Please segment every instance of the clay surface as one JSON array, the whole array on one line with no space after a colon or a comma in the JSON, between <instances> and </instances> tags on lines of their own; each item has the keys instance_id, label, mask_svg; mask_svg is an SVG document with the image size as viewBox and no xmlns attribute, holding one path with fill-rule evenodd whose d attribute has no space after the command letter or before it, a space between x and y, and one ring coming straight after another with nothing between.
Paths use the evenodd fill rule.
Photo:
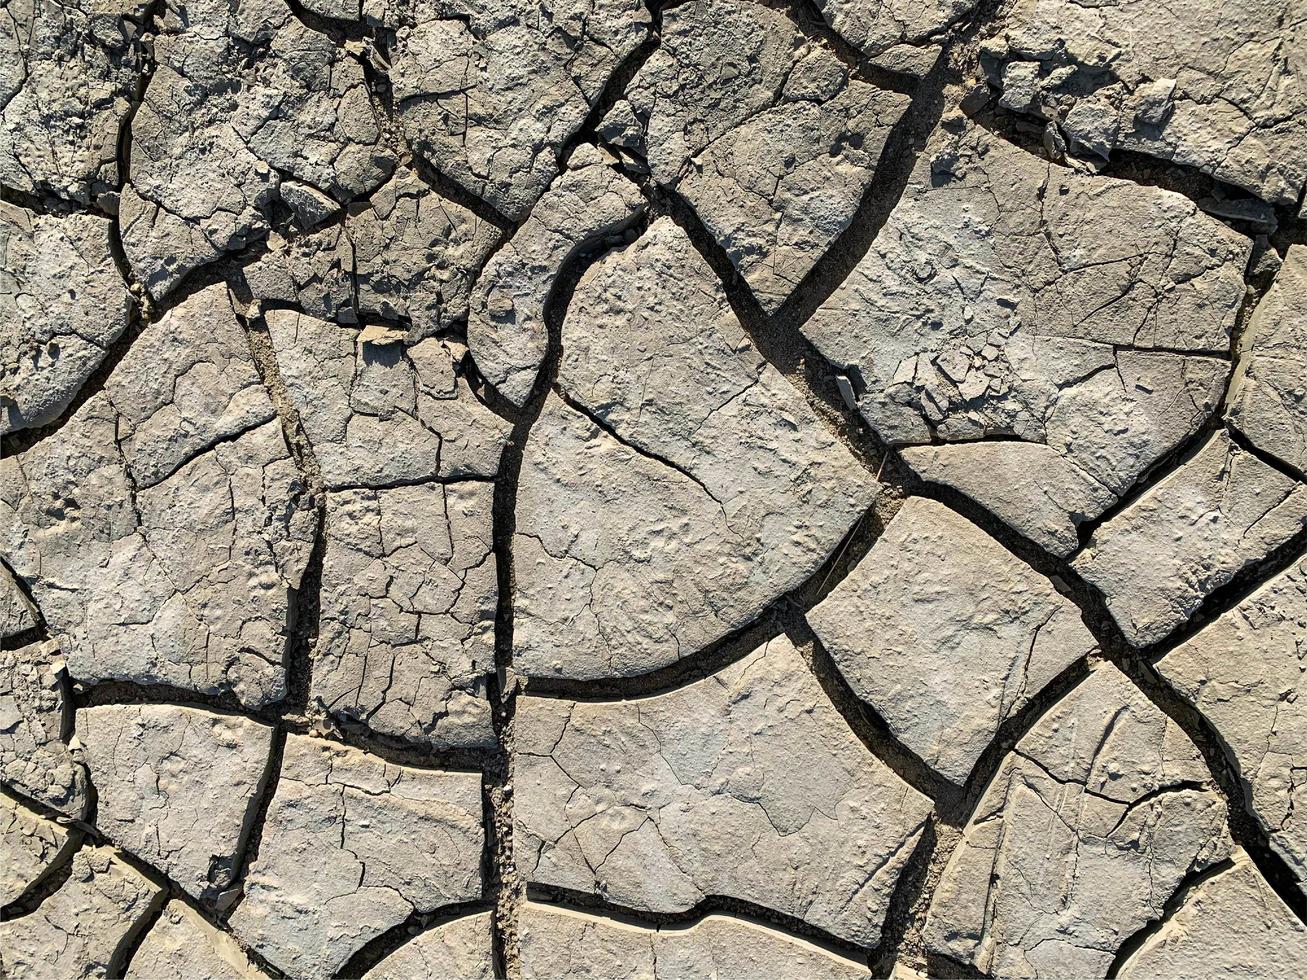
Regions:
<instances>
[{"instance_id":1,"label":"clay surface","mask_svg":"<svg viewBox=\"0 0 1307 980\"><path fill-rule=\"evenodd\" d=\"M1289 977L1307 960L1307 706L1307 0L0 0L0 977L276 980L593 980Z\"/></svg>"}]
</instances>

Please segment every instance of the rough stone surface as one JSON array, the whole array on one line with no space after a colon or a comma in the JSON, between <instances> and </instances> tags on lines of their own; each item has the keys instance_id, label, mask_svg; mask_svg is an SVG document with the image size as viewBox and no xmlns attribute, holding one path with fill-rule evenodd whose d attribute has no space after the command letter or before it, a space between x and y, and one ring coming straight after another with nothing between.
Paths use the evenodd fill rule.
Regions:
<instances>
[{"instance_id":1,"label":"rough stone surface","mask_svg":"<svg viewBox=\"0 0 1307 980\"><path fill-rule=\"evenodd\" d=\"M1269 836L1270 843L1303 883L1307 883L1307 698L1303 697L1304 648L1307 643L1307 564L1299 561L1158 662L1158 671L1216 725L1236 760L1252 809Z\"/></svg>"},{"instance_id":2,"label":"rough stone surface","mask_svg":"<svg viewBox=\"0 0 1307 980\"><path fill-rule=\"evenodd\" d=\"M9 905L38 884L54 869L62 865L79 842L76 834L70 835L65 828L54 822L35 815L6 796L0 796L0 906Z\"/></svg>"},{"instance_id":3,"label":"rough stone surface","mask_svg":"<svg viewBox=\"0 0 1307 980\"><path fill-rule=\"evenodd\" d=\"M1191 617L1206 597L1251 564L1256 563L1307 526L1307 489L1235 444L1223 430L1210 438L1193 457L1155 486L1147 494L1097 530L1084 551L1073 561L1073 567L1105 596L1108 608L1130 643L1140 646L1161 640Z\"/></svg>"},{"instance_id":4,"label":"rough stone surface","mask_svg":"<svg viewBox=\"0 0 1307 980\"><path fill-rule=\"evenodd\" d=\"M527 444L519 486L515 548L515 665L526 674L586 678L643 673L675 662L751 621L767 604L804 582L837 546L875 497L874 486L846 450L830 436L794 388L762 359L745 335L709 269L675 225L662 218L631 246L608 254L582 276L564 322L558 393L550 396Z\"/></svg>"},{"instance_id":5,"label":"rough stone surface","mask_svg":"<svg viewBox=\"0 0 1307 980\"><path fill-rule=\"evenodd\" d=\"M436 168L516 222L524 219L561 168L559 156L565 144L577 133L617 67L650 35L650 15L640 0L549 0L545 4L506 0L470 5L444 0L388 3L385 19L398 27L390 70L395 111L410 145Z\"/></svg>"},{"instance_id":6,"label":"rough stone surface","mask_svg":"<svg viewBox=\"0 0 1307 980\"><path fill-rule=\"evenodd\" d=\"M1004 720L1025 706L1055 676L1075 661L1096 652L1096 643L1081 621L1078 609L1049 583L970 522L937 503L914 497L897 513L864 560L807 617L854 693L871 705L905 745L952 782L962 784Z\"/></svg>"},{"instance_id":7,"label":"rough stone surface","mask_svg":"<svg viewBox=\"0 0 1307 980\"><path fill-rule=\"evenodd\" d=\"M1225 825L1225 807L1194 744L1114 667L1103 665L1033 727L1004 762L977 807L935 891L926 926L927 950L995 977L1103 976L1126 940L1157 917L1185 877L1229 856L1231 845Z\"/></svg>"},{"instance_id":8,"label":"rough stone surface","mask_svg":"<svg viewBox=\"0 0 1307 980\"><path fill-rule=\"evenodd\" d=\"M382 185L393 167L393 156L383 143L382 124L371 101L360 60L299 20L282 0L196 0L181 7L165 7L154 47L157 65L132 124L130 180L122 198L122 243L137 277L155 298L165 296L190 272L261 237L269 228L268 211L283 179L298 181L342 202Z\"/></svg>"},{"instance_id":9,"label":"rough stone surface","mask_svg":"<svg viewBox=\"0 0 1307 980\"><path fill-rule=\"evenodd\" d=\"M1269 886L1246 853L1236 850L1231 867L1197 886L1177 912L1126 961L1116 976L1141 980L1158 977L1273 979L1282 976L1284 964L1302 962L1307 955L1307 929Z\"/></svg>"},{"instance_id":10,"label":"rough stone surface","mask_svg":"<svg viewBox=\"0 0 1307 980\"><path fill-rule=\"evenodd\" d=\"M350 206L341 222L287 238L274 232L269 239L270 254L245 275L260 300L294 305L310 315L349 324L378 319L409 326L411 339L432 336L467 318L469 285L502 234L494 226L428 187L411 169L402 169L363 203ZM304 206L297 209L297 221L316 224Z\"/></svg>"},{"instance_id":11,"label":"rough stone surface","mask_svg":"<svg viewBox=\"0 0 1307 980\"><path fill-rule=\"evenodd\" d=\"M922 830L930 803L867 751L822 694L820 686L789 641L779 637L717 674L663 695L625 702L586 702L530 697L518 701L515 854L527 881L595 894L620 907L657 913L685 912L711 894L740 899L799 919L838 938L869 947L876 944L895 884Z\"/></svg>"},{"instance_id":12,"label":"rough stone surface","mask_svg":"<svg viewBox=\"0 0 1307 980\"><path fill-rule=\"evenodd\" d=\"M255 980L267 976L251 964L249 959L232 937L215 928L182 902L175 900L168 903L133 955L125 977L129 980Z\"/></svg>"},{"instance_id":13,"label":"rough stone surface","mask_svg":"<svg viewBox=\"0 0 1307 980\"><path fill-rule=\"evenodd\" d=\"M494 976L492 949L493 943L491 913L483 912L464 916L425 930L385 958L363 976L363 980L445 980L452 977L461 980L491 980Z\"/></svg>"},{"instance_id":14,"label":"rough stone surface","mask_svg":"<svg viewBox=\"0 0 1307 980\"><path fill-rule=\"evenodd\" d=\"M117 0L63 3L58 0L10 0L0 21L0 186L21 192L50 194L84 204L118 186L118 135L134 94L142 64L141 24L147 4Z\"/></svg>"},{"instance_id":15,"label":"rough stone surface","mask_svg":"<svg viewBox=\"0 0 1307 980\"><path fill-rule=\"evenodd\" d=\"M333 976L362 945L416 912L432 912L444 904L480 898L483 842L480 781L478 774L432 771L391 764L356 749L305 736L288 735L275 794L263 828L259 851L246 877L244 897L229 921L233 931L274 965L291 975L315 978Z\"/></svg>"},{"instance_id":16,"label":"rough stone surface","mask_svg":"<svg viewBox=\"0 0 1307 980\"><path fill-rule=\"evenodd\" d=\"M722 980L748 980L773 974L781 963L788 974L817 980L851 980L870 977L867 966L750 920L719 914L706 916L692 925L654 929L560 907L530 903L523 909L520 928L523 978L656 978L713 977Z\"/></svg>"},{"instance_id":17,"label":"rough stone surface","mask_svg":"<svg viewBox=\"0 0 1307 980\"><path fill-rule=\"evenodd\" d=\"M565 172L550 186L517 233L489 262L475 289L468 326L469 348L481 374L514 405L522 406L531 394L548 348L546 310L559 274L574 256L634 221L644 211L644 200L635 183L619 174L599 150L589 145L578 148Z\"/></svg>"},{"instance_id":18,"label":"rough stone surface","mask_svg":"<svg viewBox=\"0 0 1307 980\"><path fill-rule=\"evenodd\" d=\"M268 766L272 729L243 718L170 705L106 705L79 710L75 723L91 781L97 792L96 826L112 841L158 869L197 899L212 900L232 884L237 854L243 846Z\"/></svg>"},{"instance_id":19,"label":"rough stone surface","mask_svg":"<svg viewBox=\"0 0 1307 980\"><path fill-rule=\"evenodd\" d=\"M1227 418L1230 426L1243 434L1253 445L1300 472L1307 472L1307 293L1307 245L1291 245L1275 279L1251 317L1242 340L1244 351L1230 391Z\"/></svg>"},{"instance_id":20,"label":"rough stone surface","mask_svg":"<svg viewBox=\"0 0 1307 980\"><path fill-rule=\"evenodd\" d=\"M304 498L306 490L251 358L249 343L220 285L194 295L144 331L104 384L59 430L27 451L0 461L0 537L12 569L26 582L78 680L122 679L234 695L249 706L268 704L283 697L291 599L308 558L312 518Z\"/></svg>"},{"instance_id":21,"label":"rough stone surface","mask_svg":"<svg viewBox=\"0 0 1307 980\"><path fill-rule=\"evenodd\" d=\"M1004 142L951 113L933 135L880 235L849 277L802 328L824 356L856 377L857 409L882 438L893 444L978 443L907 450L906 459L932 481L954 485L1060 554L1073 549L1077 524L1100 514L1157 460L1196 431L1217 407L1229 372L1229 338L1244 296L1243 270L1250 244L1178 194L1067 170ZM985 478L992 467L1026 472L1031 491L1014 498L1010 482ZM976 441L997 438L1016 441L981 445Z\"/></svg>"},{"instance_id":22,"label":"rough stone surface","mask_svg":"<svg viewBox=\"0 0 1307 980\"><path fill-rule=\"evenodd\" d=\"M0 924L0 973L7 977L40 979L56 977L66 980L110 977L119 945L162 903L164 892L121 861L109 847L84 847L73 856L71 876L34 911Z\"/></svg>"},{"instance_id":23,"label":"rough stone surface","mask_svg":"<svg viewBox=\"0 0 1307 980\"><path fill-rule=\"evenodd\" d=\"M469 387L461 362L467 352L455 341L432 337L409 344L402 329L378 327L344 328L298 312L276 309L266 313L267 326L282 377L308 437L328 488L375 487L437 479L494 477L510 426L479 402Z\"/></svg>"},{"instance_id":24,"label":"rough stone surface","mask_svg":"<svg viewBox=\"0 0 1307 980\"><path fill-rule=\"evenodd\" d=\"M1071 0L1011 0L1003 13L1003 29L985 43L981 57L1006 107L1055 121L1073 146L1104 158L1116 150L1134 151L1198 170L1276 204L1297 206L1307 177L1307 95L1298 76L1303 10L1300 0L1254 0L1236 5L1193 0L1162 4L1141 0L1086 4Z\"/></svg>"},{"instance_id":25,"label":"rough stone surface","mask_svg":"<svg viewBox=\"0 0 1307 980\"><path fill-rule=\"evenodd\" d=\"M0 202L0 434L53 422L65 409L128 325L131 300L110 252L110 222L94 215L45 216Z\"/></svg>"},{"instance_id":26,"label":"rough stone surface","mask_svg":"<svg viewBox=\"0 0 1307 980\"><path fill-rule=\"evenodd\" d=\"M62 738L68 712L63 685L65 668L57 643L46 641L27 645L14 650L0 650L0 779L6 787L74 819L82 817L87 804L85 769Z\"/></svg>"},{"instance_id":27,"label":"rough stone surface","mask_svg":"<svg viewBox=\"0 0 1307 980\"><path fill-rule=\"evenodd\" d=\"M487 676L494 668L494 620L497 603L496 559L491 552L491 483L475 481L448 484L426 483L379 490L347 490L327 495L327 539L321 594L321 616L311 681L311 695L335 715L364 723L374 731L439 747L493 745L494 737L486 694Z\"/></svg>"},{"instance_id":28,"label":"rough stone surface","mask_svg":"<svg viewBox=\"0 0 1307 980\"><path fill-rule=\"evenodd\" d=\"M850 222L874 175L884 144L910 99L859 80L826 48L807 41L781 10L746 0L700 0L673 7L663 14L662 43L634 79L626 99L606 125L616 140L646 158L655 180L682 193L724 249L765 310L776 310Z\"/></svg>"}]
</instances>

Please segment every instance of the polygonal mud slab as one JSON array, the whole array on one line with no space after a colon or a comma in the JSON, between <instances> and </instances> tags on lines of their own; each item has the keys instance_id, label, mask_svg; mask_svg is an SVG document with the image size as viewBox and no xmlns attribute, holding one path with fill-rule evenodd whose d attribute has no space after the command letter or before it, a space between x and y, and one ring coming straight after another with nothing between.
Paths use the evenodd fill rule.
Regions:
<instances>
[{"instance_id":1,"label":"polygonal mud slab","mask_svg":"<svg viewBox=\"0 0 1307 980\"><path fill-rule=\"evenodd\" d=\"M216 928L180 901L172 900L165 908L135 951L125 975L126 980L257 980L267 976L254 966L232 937Z\"/></svg>"},{"instance_id":2,"label":"polygonal mud slab","mask_svg":"<svg viewBox=\"0 0 1307 980\"><path fill-rule=\"evenodd\" d=\"M296 217L311 230L285 237L274 232L269 239L270 253L244 272L255 298L265 302L294 305L304 313L349 324L378 319L409 325L411 340L434 335L467 318L469 286L502 235L497 228L428 187L411 169L403 168L364 202L350 203L342 220L313 231L316 214Z\"/></svg>"},{"instance_id":3,"label":"polygonal mud slab","mask_svg":"<svg viewBox=\"0 0 1307 980\"><path fill-rule=\"evenodd\" d=\"M144 65L143 22L148 3L123 0L86 2L54 0L12 0L0 21L0 186L21 192L53 195L84 204L113 190L118 185L118 138Z\"/></svg>"},{"instance_id":4,"label":"polygonal mud slab","mask_svg":"<svg viewBox=\"0 0 1307 980\"><path fill-rule=\"evenodd\" d=\"M1198 170L1246 190L1271 203L1296 207L1307 179L1307 95L1299 78L1295 32L1301 29L1303 9L1299 0L1255 0L1234 4L1192 0L1164 3L1136 0L1091 5L1070 0L1012 0L1002 9L1002 28L982 45L981 59L1005 107L1055 121L1076 148L1106 158L1116 150L1134 151Z\"/></svg>"},{"instance_id":5,"label":"polygonal mud slab","mask_svg":"<svg viewBox=\"0 0 1307 980\"><path fill-rule=\"evenodd\" d=\"M519 483L514 551L517 591L514 634L516 668L527 675L584 678L638 675L679 661L753 620L768 604L800 585L820 567L874 499L877 487L790 384L763 359L747 338L708 266L670 219L658 219L636 243L606 255L581 277L563 326L563 355L557 383L528 439Z\"/></svg>"},{"instance_id":6,"label":"polygonal mud slab","mask_svg":"<svg viewBox=\"0 0 1307 980\"><path fill-rule=\"evenodd\" d=\"M861 562L807 617L853 692L873 707L905 745L952 782L962 785L1004 721L1020 710L1066 667L1098 651L1096 642L1081 621L1079 610L1049 583L965 518L930 500L910 498Z\"/></svg>"},{"instance_id":7,"label":"polygonal mud slab","mask_svg":"<svg viewBox=\"0 0 1307 980\"><path fill-rule=\"evenodd\" d=\"M172 705L105 705L78 710L76 728L92 783L97 791L96 827L109 839L161 871L197 899L212 901L232 884L237 856L244 847L267 770L272 729L247 719Z\"/></svg>"},{"instance_id":8,"label":"polygonal mud slab","mask_svg":"<svg viewBox=\"0 0 1307 980\"><path fill-rule=\"evenodd\" d=\"M746 0L698 0L665 10L660 45L632 81L625 98L605 120L601 133L647 160L655 181L684 195L766 310L774 313L850 222L874 177L879 158L892 129L909 104L909 97L858 80L827 47L807 41L782 10Z\"/></svg>"},{"instance_id":9,"label":"polygonal mud slab","mask_svg":"<svg viewBox=\"0 0 1307 980\"><path fill-rule=\"evenodd\" d=\"M650 35L650 15L640 0L549 0L545 3L503 0L468 6L448 0L403 0L385 5L384 21L397 29L389 73L396 116L411 147L438 170L515 222L524 219L561 167L560 152L579 129L618 66Z\"/></svg>"},{"instance_id":10,"label":"polygonal mud slab","mask_svg":"<svg viewBox=\"0 0 1307 980\"><path fill-rule=\"evenodd\" d=\"M1243 352L1228 398L1227 423L1258 448L1300 472L1307 472L1307 245L1290 246L1275 279L1251 316L1241 341Z\"/></svg>"},{"instance_id":11,"label":"polygonal mud slab","mask_svg":"<svg viewBox=\"0 0 1307 980\"><path fill-rule=\"evenodd\" d=\"M577 149L563 174L551 185L510 241L490 260L475 287L468 325L468 344L481 375L515 405L523 406L531 394L548 348L546 309L561 274L573 257L634 221L644 211L644 199L635 183L621 175L602 152L588 144Z\"/></svg>"},{"instance_id":12,"label":"polygonal mud slab","mask_svg":"<svg viewBox=\"0 0 1307 980\"><path fill-rule=\"evenodd\" d=\"M71 876L34 911L0 924L0 974L20 980L105 977L121 964L115 962L126 938L163 904L165 892L121 861L110 847L84 847L73 856Z\"/></svg>"},{"instance_id":13,"label":"polygonal mud slab","mask_svg":"<svg viewBox=\"0 0 1307 980\"><path fill-rule=\"evenodd\" d=\"M387 149L359 59L300 21L282 0L192 0L183 8L164 7L154 48L157 65L132 124L130 179L122 198L122 247L138 278L155 299L166 295L191 271L263 237L270 225L268 211L283 180L294 181L342 202L369 192L387 180L395 159Z\"/></svg>"},{"instance_id":14,"label":"polygonal mud slab","mask_svg":"<svg viewBox=\"0 0 1307 980\"><path fill-rule=\"evenodd\" d=\"M116 679L165 684L213 694L231 693L251 707L275 702L285 695L284 659L293 594L308 559L313 520L304 483L255 368L245 334L220 285L193 295L143 332L97 393L81 405L63 426L27 451L0 461L0 537L11 567L27 584L73 673L81 681Z\"/></svg>"},{"instance_id":15,"label":"polygonal mud slab","mask_svg":"<svg viewBox=\"0 0 1307 980\"><path fill-rule=\"evenodd\" d=\"M781 636L719 673L664 694L630 701L584 702L527 696L519 699L516 723L515 856L528 882L597 894L616 906L647 912L685 912L711 894L739 899L798 919L839 939L869 948L876 945L897 879L923 830L931 804L868 751L840 717L788 639Z\"/></svg>"},{"instance_id":16,"label":"polygonal mud slab","mask_svg":"<svg viewBox=\"0 0 1307 980\"><path fill-rule=\"evenodd\" d=\"M9 905L39 883L53 870L62 865L79 842L79 834L73 834L56 822L41 817L0 794L0 907Z\"/></svg>"},{"instance_id":17,"label":"polygonal mud slab","mask_svg":"<svg viewBox=\"0 0 1307 980\"><path fill-rule=\"evenodd\" d=\"M495 476L510 425L476 400L459 364L467 351L454 341L432 337L409 344L403 330L374 326L360 330L338 326L291 310L268 310L266 322L283 381L302 422L328 489L375 487L432 480Z\"/></svg>"},{"instance_id":18,"label":"polygonal mud slab","mask_svg":"<svg viewBox=\"0 0 1307 980\"><path fill-rule=\"evenodd\" d=\"M901 46L926 48L979 4L977 0L816 0L817 7L831 26L846 40L871 57L884 55Z\"/></svg>"},{"instance_id":19,"label":"polygonal mud slab","mask_svg":"<svg viewBox=\"0 0 1307 980\"><path fill-rule=\"evenodd\" d=\"M1235 444L1223 430L1212 436L1195 455L1098 530L1072 567L1103 593L1109 611L1129 642L1137 647L1162 640L1198 611L1204 599L1246 567L1256 564L1307 526L1307 488Z\"/></svg>"},{"instance_id":20,"label":"polygonal mud slab","mask_svg":"<svg viewBox=\"0 0 1307 980\"><path fill-rule=\"evenodd\" d=\"M0 202L0 434L49 423L63 412L127 327L132 301L111 254L109 220L85 213L53 218Z\"/></svg>"},{"instance_id":21,"label":"polygonal mud slab","mask_svg":"<svg viewBox=\"0 0 1307 980\"><path fill-rule=\"evenodd\" d=\"M1270 846L1282 856L1301 883L1307 884L1307 696L1307 684L1303 677L1303 652L1307 644L1307 562L1299 560L1157 663L1158 672L1215 725L1221 739L1232 751L1252 811L1268 834Z\"/></svg>"},{"instance_id":22,"label":"polygonal mud slab","mask_svg":"<svg viewBox=\"0 0 1307 980\"><path fill-rule=\"evenodd\" d=\"M337 717L367 725L373 731L442 748L494 745L486 677L494 668L494 626L498 591L491 537L492 484L480 480L447 484L427 483L376 490L363 489L332 492L327 495L326 544L320 598L320 624L313 657L309 696Z\"/></svg>"},{"instance_id":23,"label":"polygonal mud slab","mask_svg":"<svg viewBox=\"0 0 1307 980\"><path fill-rule=\"evenodd\" d=\"M615 977L669 978L710 977L720 980L753 980L781 969L788 975L819 980L856 980L870 975L866 965L759 923L731 915L713 914L686 925L653 928L561 907L529 902L521 910L519 928L523 977L527 980L544 980L548 978Z\"/></svg>"},{"instance_id":24,"label":"polygonal mud slab","mask_svg":"<svg viewBox=\"0 0 1307 980\"><path fill-rule=\"evenodd\" d=\"M1133 934L1161 915L1168 900L1187 876L1228 856L1232 846L1226 829L1224 801L1211 783L1200 753L1181 731L1113 666L1103 665L1034 726L1003 763L972 816L934 894L925 931L926 950L996 977L1104 976L1120 948Z\"/></svg>"},{"instance_id":25,"label":"polygonal mud slab","mask_svg":"<svg viewBox=\"0 0 1307 980\"><path fill-rule=\"evenodd\" d=\"M1307 928L1272 890L1249 857L1242 849L1236 850L1231 867L1200 883L1188 894L1180 908L1128 958L1115 976L1137 980L1167 977L1239 977L1251 980L1270 980L1283 976L1285 965L1307 960Z\"/></svg>"},{"instance_id":26,"label":"polygonal mud slab","mask_svg":"<svg viewBox=\"0 0 1307 980\"><path fill-rule=\"evenodd\" d=\"M491 980L495 975L493 964L492 913L482 912L460 917L425 930L404 944L363 975L363 980L445 980L452 977L461 980Z\"/></svg>"},{"instance_id":27,"label":"polygonal mud slab","mask_svg":"<svg viewBox=\"0 0 1307 980\"><path fill-rule=\"evenodd\" d=\"M399 766L338 743L293 734L287 736L280 776L262 831L259 849L245 880L245 896L229 920L232 930L282 971L314 980L334 975L362 945L418 912L431 912L446 904L480 898L483 839L480 775Z\"/></svg>"},{"instance_id":28,"label":"polygonal mud slab","mask_svg":"<svg viewBox=\"0 0 1307 980\"><path fill-rule=\"evenodd\" d=\"M1154 463L1197 430L1217 407L1229 370L1229 337L1245 295L1243 269L1252 244L1174 193L1071 171L1005 143L955 113L946 117L919 158L902 197L859 265L802 329L834 367L847 371L859 412L884 440L896 445L968 443L908 449L903 457L927 479L955 486L1037 543L1061 555L1076 549L1076 525L1103 512ZM1012 493L1014 478L1025 492Z\"/></svg>"},{"instance_id":29,"label":"polygonal mud slab","mask_svg":"<svg viewBox=\"0 0 1307 980\"><path fill-rule=\"evenodd\" d=\"M88 803L85 768L62 738L71 710L65 698L66 669L57 643L47 641L30 644L13 650L0 650L0 780L7 787L73 819L81 819Z\"/></svg>"}]
</instances>

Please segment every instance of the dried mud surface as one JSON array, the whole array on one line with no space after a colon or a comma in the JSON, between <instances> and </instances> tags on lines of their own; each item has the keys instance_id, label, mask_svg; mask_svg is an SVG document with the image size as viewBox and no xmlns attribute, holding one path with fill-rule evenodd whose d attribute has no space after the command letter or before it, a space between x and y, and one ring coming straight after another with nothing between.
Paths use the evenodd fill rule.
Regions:
<instances>
[{"instance_id":1,"label":"dried mud surface","mask_svg":"<svg viewBox=\"0 0 1307 980\"><path fill-rule=\"evenodd\" d=\"M0 23L0 977L429 978L1283 977L1307 956L1307 230L1306 1L993 0L358 0L8 0Z\"/></svg>"}]
</instances>

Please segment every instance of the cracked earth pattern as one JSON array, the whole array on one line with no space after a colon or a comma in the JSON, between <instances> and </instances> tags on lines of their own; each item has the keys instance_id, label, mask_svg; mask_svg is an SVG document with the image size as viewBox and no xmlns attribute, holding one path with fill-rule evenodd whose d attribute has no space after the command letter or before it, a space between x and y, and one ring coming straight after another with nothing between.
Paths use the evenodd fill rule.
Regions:
<instances>
[{"instance_id":1,"label":"cracked earth pattern","mask_svg":"<svg viewBox=\"0 0 1307 980\"><path fill-rule=\"evenodd\" d=\"M1281 978L1307 963L1307 521L1307 23L1302 0L0 0L0 978L156 980L550 978Z\"/></svg>"}]
</instances>

